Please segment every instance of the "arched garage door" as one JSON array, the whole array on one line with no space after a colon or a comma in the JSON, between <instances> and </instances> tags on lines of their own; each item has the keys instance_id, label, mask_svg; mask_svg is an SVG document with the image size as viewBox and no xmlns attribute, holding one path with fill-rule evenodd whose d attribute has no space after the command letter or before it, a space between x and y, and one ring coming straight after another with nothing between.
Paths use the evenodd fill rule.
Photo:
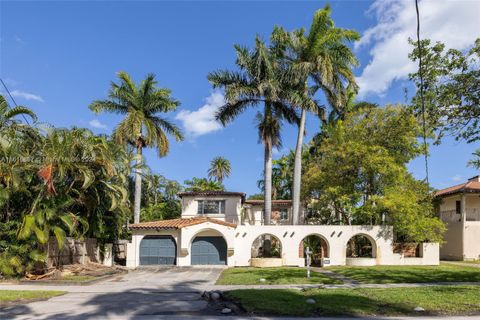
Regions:
<instances>
[{"instance_id":1,"label":"arched garage door","mask_svg":"<svg viewBox=\"0 0 480 320\"><path fill-rule=\"evenodd\" d=\"M140 246L140 265L176 265L176 244L174 239L170 236L147 236L142 239Z\"/></svg>"},{"instance_id":2,"label":"arched garage door","mask_svg":"<svg viewBox=\"0 0 480 320\"><path fill-rule=\"evenodd\" d=\"M191 256L191 265L226 265L227 261L227 245L223 237L215 236L210 236L206 237L200 236L194 239L192 243Z\"/></svg>"}]
</instances>

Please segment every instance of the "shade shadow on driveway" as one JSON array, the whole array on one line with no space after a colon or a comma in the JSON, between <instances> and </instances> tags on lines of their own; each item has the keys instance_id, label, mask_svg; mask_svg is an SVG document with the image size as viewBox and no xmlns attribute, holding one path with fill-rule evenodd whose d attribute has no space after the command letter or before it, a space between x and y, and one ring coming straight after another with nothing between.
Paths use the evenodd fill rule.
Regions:
<instances>
[{"instance_id":1,"label":"shade shadow on driveway","mask_svg":"<svg viewBox=\"0 0 480 320\"><path fill-rule=\"evenodd\" d=\"M187 316L214 315L207 307L207 302L201 298L201 293L213 285L222 269L216 268L149 268L136 270L122 277L77 289L66 294L46 301L39 301L24 305L11 306L0 310L0 319L70 319L77 320L81 319L132 318L139 316L154 316L183 315Z\"/></svg>"}]
</instances>

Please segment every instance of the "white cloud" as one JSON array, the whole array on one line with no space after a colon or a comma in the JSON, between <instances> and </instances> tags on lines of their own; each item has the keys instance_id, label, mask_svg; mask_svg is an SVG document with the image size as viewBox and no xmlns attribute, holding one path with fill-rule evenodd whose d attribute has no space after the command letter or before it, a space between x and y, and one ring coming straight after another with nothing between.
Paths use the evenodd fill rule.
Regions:
<instances>
[{"instance_id":1,"label":"white cloud","mask_svg":"<svg viewBox=\"0 0 480 320\"><path fill-rule=\"evenodd\" d=\"M15 35L14 38L16 42L21 44L24 45L27 43L21 38L17 35Z\"/></svg>"},{"instance_id":2,"label":"white cloud","mask_svg":"<svg viewBox=\"0 0 480 320\"><path fill-rule=\"evenodd\" d=\"M222 129L222 125L215 120L215 114L220 107L225 104L224 95L218 92L213 92L210 96L205 99L205 104L196 111L182 110L177 114L176 119L181 121L185 130L188 135L195 137L217 131Z\"/></svg>"},{"instance_id":3,"label":"white cloud","mask_svg":"<svg viewBox=\"0 0 480 320\"><path fill-rule=\"evenodd\" d=\"M408 78L408 74L415 71L417 67L415 63L411 62L408 56L412 49L408 42L408 38L416 39L416 15L414 1L392 0L376 0L369 9L368 13L374 13L377 19L377 24L364 32L361 40L355 45L356 49L371 46L369 52L371 59L357 79L360 89L360 97L364 97L369 94L383 94L390 86L394 80L403 80ZM468 48L480 34L480 20L478 16L480 12L480 1L423 0L419 3L421 27L421 39L427 38L445 43L447 48L453 48L464 50Z\"/></svg>"},{"instance_id":4,"label":"white cloud","mask_svg":"<svg viewBox=\"0 0 480 320\"><path fill-rule=\"evenodd\" d=\"M458 175L456 175L452 177L452 181L457 182L462 181L463 179L463 177L462 176L457 174Z\"/></svg>"},{"instance_id":5,"label":"white cloud","mask_svg":"<svg viewBox=\"0 0 480 320\"><path fill-rule=\"evenodd\" d=\"M40 102L44 102L44 100L41 96L37 95L27 92L19 90L13 90L12 92L11 90L11 95L14 97L22 98L26 100L32 100Z\"/></svg>"},{"instance_id":6,"label":"white cloud","mask_svg":"<svg viewBox=\"0 0 480 320\"><path fill-rule=\"evenodd\" d=\"M105 130L106 128L107 130L108 126L104 124L97 119L94 119L89 121L89 125L94 128L101 129Z\"/></svg>"}]
</instances>

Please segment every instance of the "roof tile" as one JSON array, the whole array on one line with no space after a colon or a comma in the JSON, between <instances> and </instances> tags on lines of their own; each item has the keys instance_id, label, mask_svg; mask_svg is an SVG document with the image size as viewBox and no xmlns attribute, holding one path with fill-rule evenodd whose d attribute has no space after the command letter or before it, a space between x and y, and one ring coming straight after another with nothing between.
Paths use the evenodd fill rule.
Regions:
<instances>
[{"instance_id":1,"label":"roof tile","mask_svg":"<svg viewBox=\"0 0 480 320\"><path fill-rule=\"evenodd\" d=\"M146 222L135 224L129 225L129 228L135 230L160 229L179 229L203 223L208 222L235 228L236 224L227 222L220 220L207 217L194 217L192 218L181 218L175 219Z\"/></svg>"}]
</instances>

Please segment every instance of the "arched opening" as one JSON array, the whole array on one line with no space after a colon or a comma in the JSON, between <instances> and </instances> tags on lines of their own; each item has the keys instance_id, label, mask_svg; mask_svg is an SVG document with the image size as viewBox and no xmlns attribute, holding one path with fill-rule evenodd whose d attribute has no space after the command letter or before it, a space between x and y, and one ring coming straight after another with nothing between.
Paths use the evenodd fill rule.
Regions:
<instances>
[{"instance_id":1,"label":"arched opening","mask_svg":"<svg viewBox=\"0 0 480 320\"><path fill-rule=\"evenodd\" d=\"M227 265L227 244L222 234L215 230L209 230L204 230L196 234L192 241L191 246L191 265Z\"/></svg>"},{"instance_id":2,"label":"arched opening","mask_svg":"<svg viewBox=\"0 0 480 320\"><path fill-rule=\"evenodd\" d=\"M329 245L326 239L322 236L316 234L312 234L307 236L300 242L299 249L299 258L306 258L306 251L308 247L311 253L311 266L323 266L322 260L329 257Z\"/></svg>"},{"instance_id":3,"label":"arched opening","mask_svg":"<svg viewBox=\"0 0 480 320\"><path fill-rule=\"evenodd\" d=\"M282 258L282 248L281 241L276 237L270 234L262 234L256 238L252 244L251 249L251 258Z\"/></svg>"},{"instance_id":4,"label":"arched opening","mask_svg":"<svg viewBox=\"0 0 480 320\"><path fill-rule=\"evenodd\" d=\"M359 234L354 236L348 241L346 250L346 254L347 258L376 258L376 245L374 239L366 235L362 234Z\"/></svg>"},{"instance_id":5,"label":"arched opening","mask_svg":"<svg viewBox=\"0 0 480 320\"><path fill-rule=\"evenodd\" d=\"M177 249L176 242L172 236L162 235L156 236L146 236L141 240L140 245L140 265L176 265Z\"/></svg>"}]
</instances>

